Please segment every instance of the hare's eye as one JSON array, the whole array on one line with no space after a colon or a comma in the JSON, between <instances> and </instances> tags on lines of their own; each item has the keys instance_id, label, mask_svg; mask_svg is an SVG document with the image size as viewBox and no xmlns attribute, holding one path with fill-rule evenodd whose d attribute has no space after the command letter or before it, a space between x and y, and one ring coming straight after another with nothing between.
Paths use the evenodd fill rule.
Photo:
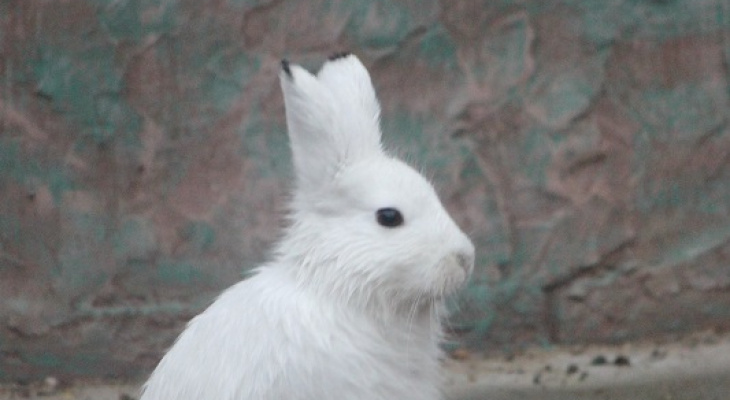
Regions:
<instances>
[{"instance_id":1,"label":"hare's eye","mask_svg":"<svg viewBox=\"0 0 730 400\"><path fill-rule=\"evenodd\" d=\"M392 208L383 208L376 211L377 222L382 226L390 228L396 227L402 225L404 221L403 217L399 210Z\"/></svg>"}]
</instances>

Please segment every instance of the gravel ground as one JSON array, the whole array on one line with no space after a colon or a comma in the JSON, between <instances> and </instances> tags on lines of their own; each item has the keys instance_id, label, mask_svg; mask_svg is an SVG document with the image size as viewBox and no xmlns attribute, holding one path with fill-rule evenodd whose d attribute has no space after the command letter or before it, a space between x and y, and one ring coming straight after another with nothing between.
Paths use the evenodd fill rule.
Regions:
<instances>
[{"instance_id":1,"label":"gravel ground","mask_svg":"<svg viewBox=\"0 0 730 400\"><path fill-rule=\"evenodd\" d=\"M532 351L509 360L469 358L465 360L449 362L448 367L451 377L451 392L450 399L455 400L533 400L566 400L730 400L730 337L719 337L713 334L699 334L679 342L660 345L654 344L633 344L617 347L587 347L563 348L550 351Z\"/></svg>"},{"instance_id":2,"label":"gravel ground","mask_svg":"<svg viewBox=\"0 0 730 400\"><path fill-rule=\"evenodd\" d=\"M694 336L676 343L662 344L633 344L617 347L586 347L560 348L547 351L530 351L514 357L485 358L463 352L457 353L459 360L450 360L447 364L450 400L558 400L730 400L730 338L707 334ZM45 381L27 385L0 385L0 400L32 399L55 400L133 400L137 398L139 384L97 383L64 384L49 376Z\"/></svg>"}]
</instances>

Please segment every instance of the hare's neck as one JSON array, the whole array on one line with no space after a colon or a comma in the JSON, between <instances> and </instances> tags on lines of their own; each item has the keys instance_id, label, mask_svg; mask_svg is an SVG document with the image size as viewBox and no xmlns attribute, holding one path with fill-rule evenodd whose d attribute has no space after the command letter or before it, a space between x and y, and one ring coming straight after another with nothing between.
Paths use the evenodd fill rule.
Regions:
<instances>
[{"instance_id":1,"label":"hare's neck","mask_svg":"<svg viewBox=\"0 0 730 400\"><path fill-rule=\"evenodd\" d=\"M298 235L295 231L287 234L279 244L277 255L273 265L286 269L301 289L309 292L321 299L325 303L332 304L354 312L369 316L388 325L403 321L432 326L428 329L438 330L440 316L443 312L443 302L429 298L407 299L400 298L396 290L388 290L361 271L375 269L379 266L349 265L327 251L319 251L322 247L317 236Z\"/></svg>"}]
</instances>

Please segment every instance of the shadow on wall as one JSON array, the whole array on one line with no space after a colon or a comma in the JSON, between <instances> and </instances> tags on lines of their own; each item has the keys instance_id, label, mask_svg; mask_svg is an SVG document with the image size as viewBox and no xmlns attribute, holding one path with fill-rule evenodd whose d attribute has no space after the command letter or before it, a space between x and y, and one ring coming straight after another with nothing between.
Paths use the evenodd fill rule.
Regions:
<instances>
[{"instance_id":1,"label":"shadow on wall","mask_svg":"<svg viewBox=\"0 0 730 400\"><path fill-rule=\"evenodd\" d=\"M383 103L383 127L387 143L431 173L448 208L478 246L477 270L471 285L454 302L453 347L465 345L480 350L515 348L537 343L613 342L730 325L730 69L730 6L724 0L644 1L564 1L558 4L535 1L345 1L101 2L90 0L58 3L31 0L0 2L0 294L0 380L27 379L46 375L100 377L137 375L152 367L185 323L225 287L263 259L280 226L289 165L282 104L277 83L278 60L285 56L315 68L333 50L351 49L368 65Z\"/></svg>"}]
</instances>

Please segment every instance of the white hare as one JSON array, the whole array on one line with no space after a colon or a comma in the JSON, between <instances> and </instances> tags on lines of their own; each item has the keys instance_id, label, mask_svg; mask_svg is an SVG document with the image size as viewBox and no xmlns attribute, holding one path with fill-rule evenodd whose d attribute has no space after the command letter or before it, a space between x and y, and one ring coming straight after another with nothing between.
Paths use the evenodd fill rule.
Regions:
<instances>
[{"instance_id":1,"label":"white hare","mask_svg":"<svg viewBox=\"0 0 730 400\"><path fill-rule=\"evenodd\" d=\"M259 267L254 275L226 290L208 309L193 319L164 357L143 388L142 400L241 400L280 399L292 400L365 399L429 400L441 398L441 384L439 340L443 298L465 283L473 268L474 246L443 208L432 186L415 170L384 152L380 146L379 105L367 70L354 55L340 54L331 57L316 76L283 60L280 74L296 179L289 224L271 262Z\"/></svg>"}]
</instances>

